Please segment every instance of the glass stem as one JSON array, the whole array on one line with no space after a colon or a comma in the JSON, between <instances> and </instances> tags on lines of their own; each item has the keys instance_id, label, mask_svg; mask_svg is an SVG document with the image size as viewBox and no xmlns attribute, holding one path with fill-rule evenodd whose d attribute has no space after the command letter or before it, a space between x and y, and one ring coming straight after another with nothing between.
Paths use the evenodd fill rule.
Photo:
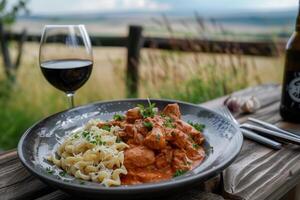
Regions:
<instances>
[{"instance_id":1,"label":"glass stem","mask_svg":"<svg viewBox=\"0 0 300 200\"><path fill-rule=\"evenodd\" d=\"M69 108L74 108L74 92L68 92L67 94L66 92L69 102Z\"/></svg>"}]
</instances>

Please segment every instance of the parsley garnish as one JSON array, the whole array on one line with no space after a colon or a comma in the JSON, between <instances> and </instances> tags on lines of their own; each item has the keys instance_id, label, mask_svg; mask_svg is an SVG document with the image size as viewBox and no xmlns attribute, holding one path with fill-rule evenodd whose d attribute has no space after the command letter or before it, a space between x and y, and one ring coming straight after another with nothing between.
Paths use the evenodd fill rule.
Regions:
<instances>
[{"instance_id":1,"label":"parsley garnish","mask_svg":"<svg viewBox=\"0 0 300 200\"><path fill-rule=\"evenodd\" d=\"M110 132L111 128L109 125L106 124L102 126L101 129L105 130L109 132Z\"/></svg>"},{"instance_id":2,"label":"parsley garnish","mask_svg":"<svg viewBox=\"0 0 300 200\"><path fill-rule=\"evenodd\" d=\"M114 114L113 119L117 121L121 121L125 119L125 116L120 114Z\"/></svg>"},{"instance_id":3,"label":"parsley garnish","mask_svg":"<svg viewBox=\"0 0 300 200\"><path fill-rule=\"evenodd\" d=\"M154 125L150 122L143 122L143 124L148 130L152 130L153 126Z\"/></svg>"},{"instance_id":4,"label":"parsley garnish","mask_svg":"<svg viewBox=\"0 0 300 200\"><path fill-rule=\"evenodd\" d=\"M146 107L143 105L139 104L136 106L138 106L140 110L140 114L141 114L143 118L151 117L155 117L154 116L157 112L157 110L155 108L155 103L150 103L149 101L149 105L150 106Z\"/></svg>"},{"instance_id":5,"label":"parsley garnish","mask_svg":"<svg viewBox=\"0 0 300 200\"><path fill-rule=\"evenodd\" d=\"M190 121L188 123L192 126L197 130L201 132L203 132L204 128L205 130L205 125L203 124L198 123L194 123Z\"/></svg>"},{"instance_id":6,"label":"parsley garnish","mask_svg":"<svg viewBox=\"0 0 300 200\"><path fill-rule=\"evenodd\" d=\"M80 181L80 185L84 185L86 183L84 181Z\"/></svg>"},{"instance_id":7,"label":"parsley garnish","mask_svg":"<svg viewBox=\"0 0 300 200\"><path fill-rule=\"evenodd\" d=\"M59 175L63 177L67 174L66 173L65 171L61 171L60 173L59 171Z\"/></svg>"},{"instance_id":8,"label":"parsley garnish","mask_svg":"<svg viewBox=\"0 0 300 200\"><path fill-rule=\"evenodd\" d=\"M102 140L98 141L98 144L101 145L105 145L107 143L104 141L100 141Z\"/></svg>"},{"instance_id":9,"label":"parsley garnish","mask_svg":"<svg viewBox=\"0 0 300 200\"><path fill-rule=\"evenodd\" d=\"M176 171L173 176L173 177L177 177L182 175L188 171L186 170L176 170Z\"/></svg>"},{"instance_id":10,"label":"parsley garnish","mask_svg":"<svg viewBox=\"0 0 300 200\"><path fill-rule=\"evenodd\" d=\"M197 144L193 144L193 148L198 149L199 147L199 145Z\"/></svg>"},{"instance_id":11,"label":"parsley garnish","mask_svg":"<svg viewBox=\"0 0 300 200\"><path fill-rule=\"evenodd\" d=\"M47 173L52 174L54 173L54 170L52 168L48 167L46 169Z\"/></svg>"},{"instance_id":12,"label":"parsley garnish","mask_svg":"<svg viewBox=\"0 0 300 200\"><path fill-rule=\"evenodd\" d=\"M91 133L87 131L83 131L82 134L84 138L88 138L86 137Z\"/></svg>"},{"instance_id":13,"label":"parsley garnish","mask_svg":"<svg viewBox=\"0 0 300 200\"><path fill-rule=\"evenodd\" d=\"M173 124L174 120L172 118L168 117L166 117L164 122L163 125L164 126L170 128L175 128L175 125Z\"/></svg>"}]
</instances>

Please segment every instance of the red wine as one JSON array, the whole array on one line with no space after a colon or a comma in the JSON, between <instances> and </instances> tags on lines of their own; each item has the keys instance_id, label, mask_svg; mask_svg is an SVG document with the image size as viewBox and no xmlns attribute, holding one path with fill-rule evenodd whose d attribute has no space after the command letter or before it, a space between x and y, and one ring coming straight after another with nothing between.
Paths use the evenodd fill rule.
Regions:
<instances>
[{"instance_id":1,"label":"red wine","mask_svg":"<svg viewBox=\"0 0 300 200\"><path fill-rule=\"evenodd\" d=\"M41 69L43 74L49 83L50 83L56 88L65 92L73 92L80 88L89 79L92 69L93 64L92 61L88 60L72 59L66 59L62 60L56 60L48 61L41 63Z\"/></svg>"}]
</instances>

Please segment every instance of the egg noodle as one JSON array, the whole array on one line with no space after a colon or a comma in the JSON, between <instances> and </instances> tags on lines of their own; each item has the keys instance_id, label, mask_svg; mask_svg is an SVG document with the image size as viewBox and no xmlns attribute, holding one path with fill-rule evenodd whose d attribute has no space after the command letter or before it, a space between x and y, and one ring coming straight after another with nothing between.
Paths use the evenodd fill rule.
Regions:
<instances>
[{"instance_id":1,"label":"egg noodle","mask_svg":"<svg viewBox=\"0 0 300 200\"><path fill-rule=\"evenodd\" d=\"M124 161L124 149L128 147L128 145L118 139L117 132L121 129L117 126L100 128L96 125L101 121L95 120L91 120L86 125L83 131L77 132L66 137L62 144L58 147L55 155L51 155L48 159L52 163L66 171L68 174L84 180L102 183L106 186L116 186L121 185L120 175L122 174L126 175L127 171L123 163Z\"/></svg>"}]
</instances>

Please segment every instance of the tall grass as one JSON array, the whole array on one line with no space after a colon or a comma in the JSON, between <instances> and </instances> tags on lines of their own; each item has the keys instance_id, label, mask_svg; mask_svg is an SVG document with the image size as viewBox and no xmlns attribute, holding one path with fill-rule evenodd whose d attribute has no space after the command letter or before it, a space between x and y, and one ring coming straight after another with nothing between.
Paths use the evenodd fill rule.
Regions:
<instances>
[{"instance_id":1,"label":"tall grass","mask_svg":"<svg viewBox=\"0 0 300 200\"><path fill-rule=\"evenodd\" d=\"M196 103L200 103L251 85L270 81L278 83L281 79L283 61L283 57L275 58L248 57L241 54L219 54L187 53L174 51L148 50L143 49L141 55L139 97L146 97L163 98L176 99ZM15 147L24 130L40 119L56 112L66 109L68 104L65 95L61 92L53 88L50 84L46 82L41 73L37 62L38 58L38 44L30 43L26 43L22 63L17 75L17 83L13 86L7 86L0 62L0 149L9 149ZM94 66L92 75L90 79L75 95L75 104L80 105L96 101L107 99L116 99L125 98L125 78L126 52L125 48L97 48L94 48ZM204 33L206 26L199 16L197 20L199 24L198 31L205 38L211 29ZM176 34L172 32L172 26L167 24L167 29L169 30L171 39ZM168 19L165 16L162 23L168 23ZM188 27L189 26L183 23L184 26ZM222 27L217 28L222 31Z\"/></svg>"}]
</instances>

